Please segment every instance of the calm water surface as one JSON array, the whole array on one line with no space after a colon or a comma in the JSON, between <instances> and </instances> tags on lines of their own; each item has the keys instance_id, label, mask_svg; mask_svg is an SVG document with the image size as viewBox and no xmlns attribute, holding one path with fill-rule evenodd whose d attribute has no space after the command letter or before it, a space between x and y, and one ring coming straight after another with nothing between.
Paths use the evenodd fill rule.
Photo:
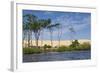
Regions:
<instances>
[{"instance_id":1,"label":"calm water surface","mask_svg":"<svg viewBox=\"0 0 100 73\"><path fill-rule=\"evenodd\" d=\"M73 52L51 52L47 53L35 54L27 54L25 55L24 53L23 58L23 62L35 62L48 61L58 61L71 60L80 60L91 59L91 52L89 51L75 51Z\"/></svg>"}]
</instances>

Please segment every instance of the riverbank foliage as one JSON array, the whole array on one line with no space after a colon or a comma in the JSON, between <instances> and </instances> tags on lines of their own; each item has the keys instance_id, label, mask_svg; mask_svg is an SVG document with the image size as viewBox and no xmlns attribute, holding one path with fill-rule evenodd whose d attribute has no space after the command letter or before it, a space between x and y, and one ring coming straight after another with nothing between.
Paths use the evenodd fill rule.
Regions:
<instances>
[{"instance_id":1,"label":"riverbank foliage","mask_svg":"<svg viewBox=\"0 0 100 73\"><path fill-rule=\"evenodd\" d=\"M23 49L23 54L37 54L41 53L54 52L60 52L73 51L82 51L91 50L91 46L90 43L85 42L82 44L81 44L76 40L74 41L73 41L71 45L67 46L53 47L49 46L51 45L46 45L46 43L43 47L35 48L37 47L24 48Z\"/></svg>"}]
</instances>

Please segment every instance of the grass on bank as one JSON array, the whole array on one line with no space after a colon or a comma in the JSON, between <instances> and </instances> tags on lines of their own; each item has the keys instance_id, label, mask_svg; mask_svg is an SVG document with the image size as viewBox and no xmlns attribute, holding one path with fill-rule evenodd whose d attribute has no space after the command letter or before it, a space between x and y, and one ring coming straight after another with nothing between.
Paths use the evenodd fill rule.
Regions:
<instances>
[{"instance_id":1,"label":"grass on bank","mask_svg":"<svg viewBox=\"0 0 100 73\"><path fill-rule=\"evenodd\" d=\"M58 52L71 51L81 51L90 50L91 48L90 44L86 43L82 44L79 45L74 47L70 46L66 47L68 46L63 46L59 47L56 51Z\"/></svg>"},{"instance_id":2,"label":"grass on bank","mask_svg":"<svg viewBox=\"0 0 100 73\"><path fill-rule=\"evenodd\" d=\"M36 48L23 48L23 54L36 54L34 53L38 54L43 52L42 49Z\"/></svg>"}]
</instances>

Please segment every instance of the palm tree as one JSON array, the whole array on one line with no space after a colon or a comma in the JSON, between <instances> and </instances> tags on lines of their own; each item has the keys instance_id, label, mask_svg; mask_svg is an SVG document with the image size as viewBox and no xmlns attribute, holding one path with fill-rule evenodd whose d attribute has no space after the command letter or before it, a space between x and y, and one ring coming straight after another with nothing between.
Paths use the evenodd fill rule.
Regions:
<instances>
[{"instance_id":1,"label":"palm tree","mask_svg":"<svg viewBox=\"0 0 100 73\"><path fill-rule=\"evenodd\" d=\"M53 40L52 42L53 37L53 33L54 27L55 29L58 25L59 26L58 22L57 24L52 24L47 27L50 33L51 46L53 47Z\"/></svg>"},{"instance_id":2,"label":"palm tree","mask_svg":"<svg viewBox=\"0 0 100 73\"><path fill-rule=\"evenodd\" d=\"M71 41L72 43L74 38L73 37L75 36L76 32L73 26L71 24L69 28L69 29L72 35L71 36L72 41Z\"/></svg>"},{"instance_id":3,"label":"palm tree","mask_svg":"<svg viewBox=\"0 0 100 73\"><path fill-rule=\"evenodd\" d=\"M25 42L24 44L26 33L26 28L24 23L23 28L23 37L22 35L23 39L23 41L22 42L24 46Z\"/></svg>"},{"instance_id":4,"label":"palm tree","mask_svg":"<svg viewBox=\"0 0 100 73\"><path fill-rule=\"evenodd\" d=\"M35 41L37 47L38 49L38 42L40 34L41 25L36 21L31 25L31 28L34 33Z\"/></svg>"},{"instance_id":5,"label":"palm tree","mask_svg":"<svg viewBox=\"0 0 100 73\"><path fill-rule=\"evenodd\" d=\"M49 27L48 25L48 29L50 33L50 34L51 46L53 46L52 38L53 34L53 26L51 24Z\"/></svg>"},{"instance_id":6,"label":"palm tree","mask_svg":"<svg viewBox=\"0 0 100 73\"><path fill-rule=\"evenodd\" d=\"M23 21L23 44L26 44L24 42L28 35L29 25L24 23ZM27 40L26 42L28 42Z\"/></svg>"},{"instance_id":7,"label":"palm tree","mask_svg":"<svg viewBox=\"0 0 100 73\"><path fill-rule=\"evenodd\" d=\"M50 25L51 21L51 19L45 20L46 19L42 19L38 22L41 22L42 27L41 34L41 47L43 44L43 36L45 28L46 28Z\"/></svg>"},{"instance_id":8,"label":"palm tree","mask_svg":"<svg viewBox=\"0 0 100 73\"><path fill-rule=\"evenodd\" d=\"M62 32L61 28L62 30L61 24L59 23L55 24L58 25L56 27L58 30L58 47L60 47L60 41Z\"/></svg>"},{"instance_id":9,"label":"palm tree","mask_svg":"<svg viewBox=\"0 0 100 73\"><path fill-rule=\"evenodd\" d=\"M38 20L33 23L31 27L33 32L34 32L35 40L37 48L38 48L38 41L42 30L44 29L50 24L51 20L49 19L45 20Z\"/></svg>"},{"instance_id":10,"label":"palm tree","mask_svg":"<svg viewBox=\"0 0 100 73\"><path fill-rule=\"evenodd\" d=\"M29 14L27 14L22 17L24 17L23 22L27 24L28 37L28 46L29 48L31 43L32 45L32 28L31 27L33 23L37 20L37 17L35 15Z\"/></svg>"}]
</instances>

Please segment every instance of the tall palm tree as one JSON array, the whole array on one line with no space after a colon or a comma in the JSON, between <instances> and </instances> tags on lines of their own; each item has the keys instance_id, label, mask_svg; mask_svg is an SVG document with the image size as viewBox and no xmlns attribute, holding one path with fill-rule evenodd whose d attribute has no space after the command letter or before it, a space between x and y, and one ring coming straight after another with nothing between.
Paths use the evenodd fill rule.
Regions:
<instances>
[{"instance_id":1,"label":"tall palm tree","mask_svg":"<svg viewBox=\"0 0 100 73\"><path fill-rule=\"evenodd\" d=\"M37 47L38 49L38 42L40 34L41 25L36 21L31 25L31 28L34 33L35 41Z\"/></svg>"},{"instance_id":2,"label":"tall palm tree","mask_svg":"<svg viewBox=\"0 0 100 73\"><path fill-rule=\"evenodd\" d=\"M50 33L51 46L52 48L53 46L53 40L52 42L53 36L53 30L58 26L59 26L58 22L57 24L52 24L47 27Z\"/></svg>"},{"instance_id":3,"label":"tall palm tree","mask_svg":"<svg viewBox=\"0 0 100 73\"><path fill-rule=\"evenodd\" d=\"M60 47L60 42L62 31L62 27L60 23L58 23L57 22L56 27L58 30L58 47Z\"/></svg>"},{"instance_id":4,"label":"tall palm tree","mask_svg":"<svg viewBox=\"0 0 100 73\"><path fill-rule=\"evenodd\" d=\"M27 14L23 16L24 20L23 18L23 22L27 24L28 37L28 46L29 48L31 43L32 45L32 28L31 27L33 23L37 20L37 17L35 15L29 14Z\"/></svg>"},{"instance_id":5,"label":"tall palm tree","mask_svg":"<svg viewBox=\"0 0 100 73\"><path fill-rule=\"evenodd\" d=\"M72 39L71 41L72 43L74 38L72 37L75 37L76 32L73 26L71 24L69 28L68 28L70 31L72 35L71 34L71 39Z\"/></svg>"},{"instance_id":6,"label":"tall palm tree","mask_svg":"<svg viewBox=\"0 0 100 73\"><path fill-rule=\"evenodd\" d=\"M51 21L51 19L46 19L48 20L42 19L38 22L41 22L42 29L41 32L41 47L43 44L43 39L44 35L42 34L44 34L44 30L50 25Z\"/></svg>"},{"instance_id":7,"label":"tall palm tree","mask_svg":"<svg viewBox=\"0 0 100 73\"><path fill-rule=\"evenodd\" d=\"M29 27L29 25L24 23L23 21L23 44L25 44L24 41L27 42L29 42L24 39L27 39ZM28 46L28 45L27 44L27 46Z\"/></svg>"},{"instance_id":8,"label":"tall palm tree","mask_svg":"<svg viewBox=\"0 0 100 73\"><path fill-rule=\"evenodd\" d=\"M51 48L53 45L52 39L53 37L53 26L51 25L47 27L49 28L48 29L50 33L50 37L51 43Z\"/></svg>"}]
</instances>

